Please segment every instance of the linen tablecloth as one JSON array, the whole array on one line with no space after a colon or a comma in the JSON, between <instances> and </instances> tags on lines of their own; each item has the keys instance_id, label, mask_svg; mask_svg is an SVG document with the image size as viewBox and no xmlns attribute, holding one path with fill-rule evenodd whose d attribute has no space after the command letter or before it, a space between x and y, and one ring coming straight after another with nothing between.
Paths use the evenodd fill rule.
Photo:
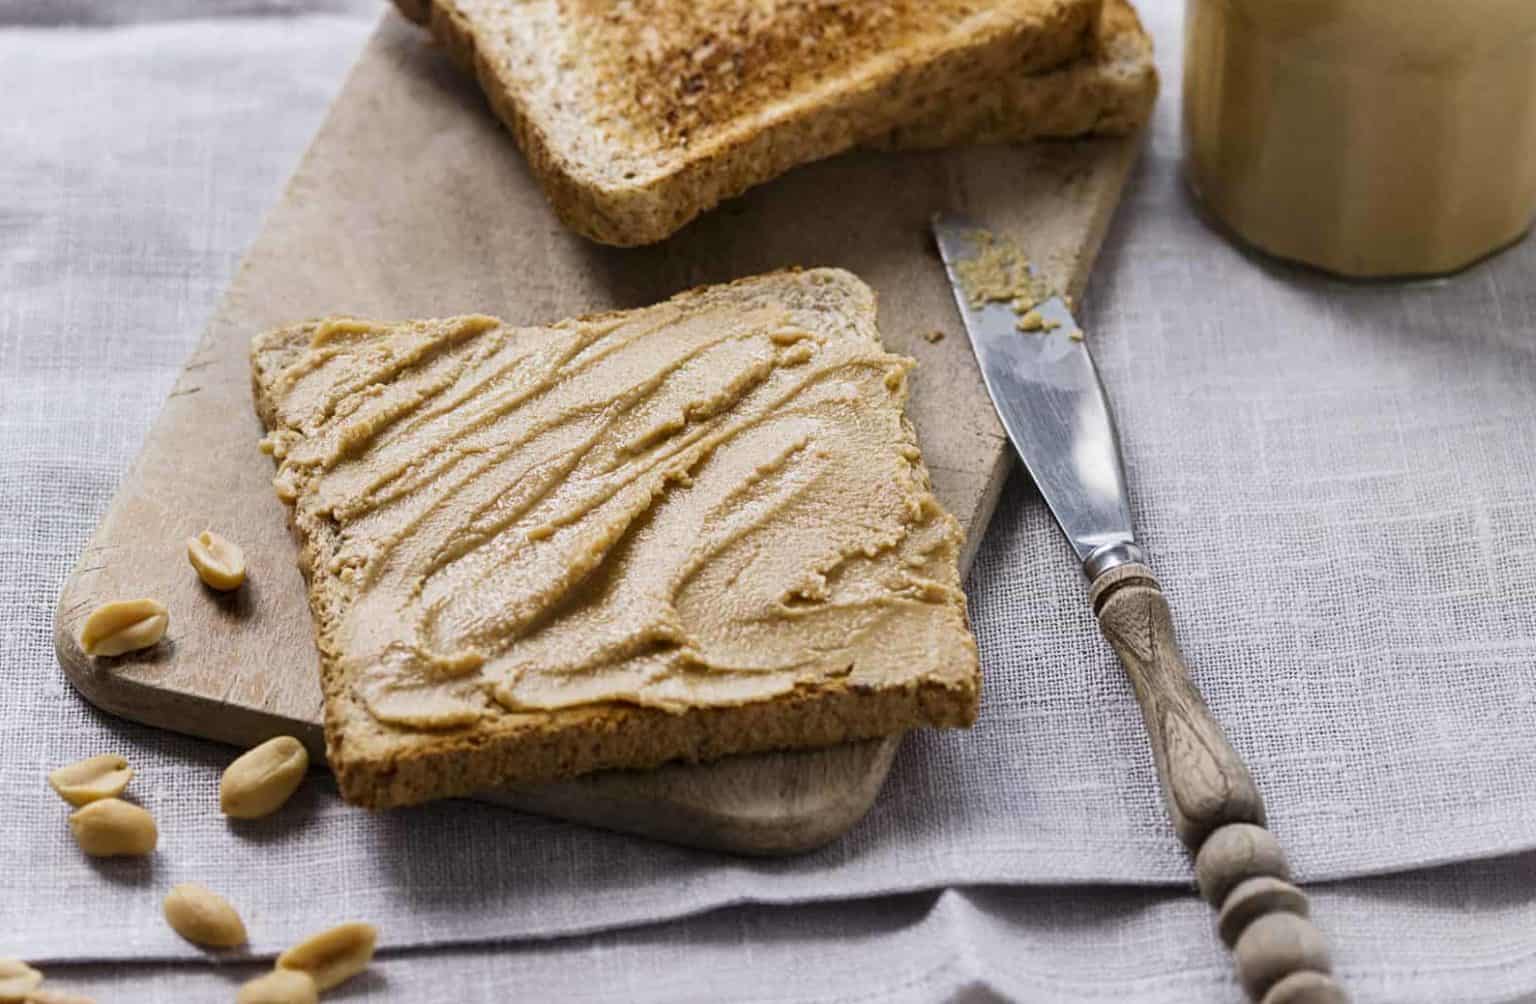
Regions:
<instances>
[{"instance_id":1,"label":"linen tablecloth","mask_svg":"<svg viewBox=\"0 0 1536 1004\"><path fill-rule=\"evenodd\" d=\"M336 999L423 1002L699 1002L791 1002L806 1004L933 1004L937 1001L1135 1004L1238 1004L1245 999L1231 978L1231 961L1208 931L1210 909L1193 897L1153 890L988 887L794 907L736 907L684 920L550 942L442 947L433 950L389 952ZM1507 1004L1536 1001L1532 930L1536 930L1536 855L1312 888L1314 910L1330 940L1338 972L1359 1004ZM100 1002L175 1002L228 1000L233 986L263 969L257 964L201 966L143 963L50 968L59 985L96 993Z\"/></svg>"},{"instance_id":2,"label":"linen tablecloth","mask_svg":"<svg viewBox=\"0 0 1536 1004\"><path fill-rule=\"evenodd\" d=\"M1154 891L980 888L838 905L745 909L491 956L467 949L419 955L419 949L644 925L740 903L795 903L998 883L1181 883L1189 872L1160 808L1134 702L1085 611L1082 584L1028 482L1011 483L969 586L987 674L983 718L975 733L912 737L870 819L824 852L780 863L727 859L459 802L377 818L343 807L319 778L279 820L231 829L210 808L227 749L123 723L90 710L68 687L51 656L51 603L230 274L380 11L371 4L158 3L0 3L0 686L0 781L9 827L0 869L0 952L48 962L196 957L159 921L158 896L174 881L198 879L226 890L252 918L253 952L270 954L304 932L349 916L376 919L407 963L388 966L388 995L462 975L464 1000L519 972L545 985L655 999L710 999L801 954L795 977L750 989L766 999L924 999L972 987L1016 998L1232 999L1228 964L1209 937L1207 908L1182 894ZM1087 296L1091 341L1121 417L1139 524L1172 599L1195 674L1257 775L1303 877L1324 879L1506 853L1536 845L1536 590L1520 568L1536 551L1536 300L1529 243L1450 282L1410 288L1343 286L1248 261L1199 223L1176 180L1179 4L1147 3L1165 84L1154 129ZM1535 982L1529 857L1321 890L1318 911L1348 974L1386 999L1501 1000ZM105 748L126 752L140 769L134 789L159 815L165 840L152 865L83 862L41 777L50 767ZM101 996L175 999L176 967ZM703 977L713 952L728 963L718 984ZM1433 946L1412 938L1439 926L1456 932Z\"/></svg>"}]
</instances>

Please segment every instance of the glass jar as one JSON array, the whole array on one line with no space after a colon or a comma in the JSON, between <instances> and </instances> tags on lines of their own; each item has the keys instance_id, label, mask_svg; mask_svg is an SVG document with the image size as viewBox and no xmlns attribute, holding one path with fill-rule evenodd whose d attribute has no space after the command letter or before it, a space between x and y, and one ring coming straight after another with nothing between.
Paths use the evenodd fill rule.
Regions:
<instances>
[{"instance_id":1,"label":"glass jar","mask_svg":"<svg viewBox=\"0 0 1536 1004\"><path fill-rule=\"evenodd\" d=\"M1187 0L1184 90L1185 172L1197 196L1238 238L1271 254L1353 277L1413 276L1453 272L1520 238L1536 214L1536 0Z\"/></svg>"}]
</instances>

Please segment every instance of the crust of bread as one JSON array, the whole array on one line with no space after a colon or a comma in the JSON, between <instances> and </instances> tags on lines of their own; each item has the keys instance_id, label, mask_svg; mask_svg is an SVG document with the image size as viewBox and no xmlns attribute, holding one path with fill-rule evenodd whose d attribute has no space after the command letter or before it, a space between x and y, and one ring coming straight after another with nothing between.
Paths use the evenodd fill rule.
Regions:
<instances>
[{"instance_id":1,"label":"crust of bread","mask_svg":"<svg viewBox=\"0 0 1536 1004\"><path fill-rule=\"evenodd\" d=\"M561 23L552 0L522 4L516 15L494 24L474 5L482 0L397 0L401 13L425 26L458 64L475 76L494 111L512 132L557 214L572 229L600 243L623 246L650 244L669 236L704 211L796 166L876 141L918 115L957 106L1001 81L1025 77L1066 64L1090 51L1101 8L1101 0L987 0L953 37L923 38L854 54L831 69L808 74L775 100L724 111L704 129L682 141L640 149L622 139L600 140L616 110L583 99L600 67L525 69L547 56L534 41L560 28L525 28L527 22Z\"/></svg>"},{"instance_id":2,"label":"crust of bread","mask_svg":"<svg viewBox=\"0 0 1536 1004\"><path fill-rule=\"evenodd\" d=\"M866 148L888 150L933 149L957 145L1008 143L1044 139L1129 135L1147 122L1158 92L1158 78L1153 59L1153 45L1129 0L1105 0L1092 53L1059 68L1036 75L1009 77L964 94L956 93L948 104L920 115L865 144Z\"/></svg>"},{"instance_id":3,"label":"crust of bread","mask_svg":"<svg viewBox=\"0 0 1536 1004\"><path fill-rule=\"evenodd\" d=\"M816 747L892 734L917 726L964 727L975 722L980 683L974 644L954 654L953 666L944 672L888 686L835 680L800 687L789 694L737 706L692 708L678 713L614 703L545 712L497 715L471 728L442 733L401 730L382 725L358 701L329 627L341 618L339 586L329 569L340 540L334 523L305 516L302 506L290 507L290 521L300 545L300 566L307 580L319 655L328 760L346 800L372 808L395 807L521 783L558 780L605 768L646 768L673 761L704 761L736 753ZM789 270L689 291L671 302L727 296L772 282L817 285L835 334L876 339L874 292L852 274L837 269ZM280 427L279 404L273 393L279 373L306 348L318 321L257 335L251 349L253 395L258 413L268 430ZM561 325L601 322L623 311L576 318Z\"/></svg>"}]
</instances>

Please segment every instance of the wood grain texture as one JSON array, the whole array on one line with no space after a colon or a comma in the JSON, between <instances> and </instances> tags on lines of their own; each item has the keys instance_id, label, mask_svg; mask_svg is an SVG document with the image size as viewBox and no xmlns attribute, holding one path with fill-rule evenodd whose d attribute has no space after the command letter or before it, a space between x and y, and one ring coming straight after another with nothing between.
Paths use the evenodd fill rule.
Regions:
<instances>
[{"instance_id":1,"label":"wood grain texture","mask_svg":"<svg viewBox=\"0 0 1536 1004\"><path fill-rule=\"evenodd\" d=\"M1323 936L1307 918L1291 912L1276 912L1260 917L1249 925L1234 947L1239 980L1252 999L1259 1000L1279 981L1298 972L1331 973L1331 959Z\"/></svg>"},{"instance_id":2,"label":"wood grain texture","mask_svg":"<svg viewBox=\"0 0 1536 1004\"><path fill-rule=\"evenodd\" d=\"M1214 907L1220 908L1236 885L1250 878L1271 877L1287 881L1291 879L1290 869L1282 849L1272 834L1261 826L1248 823L1234 823L1218 829L1199 846L1195 862L1197 885L1204 898Z\"/></svg>"},{"instance_id":3,"label":"wood grain texture","mask_svg":"<svg viewBox=\"0 0 1536 1004\"><path fill-rule=\"evenodd\" d=\"M1253 921L1267 913L1288 912L1305 917L1310 916L1310 905L1305 895L1298 887L1279 879L1261 876L1247 879L1234 888L1221 907L1218 919L1218 932L1222 940L1229 948L1233 947L1243 932Z\"/></svg>"},{"instance_id":4,"label":"wood grain texture","mask_svg":"<svg viewBox=\"0 0 1536 1004\"><path fill-rule=\"evenodd\" d=\"M1262 1004L1347 1004L1349 998L1342 988L1330 975L1316 972L1302 971L1290 975L1277 982L1261 999Z\"/></svg>"},{"instance_id":5,"label":"wood grain texture","mask_svg":"<svg viewBox=\"0 0 1536 1004\"><path fill-rule=\"evenodd\" d=\"M321 757L320 697L306 596L282 505L272 496L272 462L255 449L261 431L251 403L246 352L254 332L322 314L348 313L385 320L483 311L517 323L546 322L594 310L644 305L692 287L796 264L846 266L877 289L885 344L918 360L909 408L940 498L968 529L967 564L999 494L1011 457L985 393L928 237L927 219L941 207L967 210L1030 249L1051 279L1078 296L1136 151L1136 140L1109 140L906 155L856 154L798 170L714 211L662 245L638 250L601 249L562 228L476 89L392 12L372 38L278 206L274 208L59 599L54 633L61 666L82 694L109 713L244 747L287 732ZM889 769L897 738L814 752L745 757L716 764L598 775L567 783L489 795L516 807L689 844L754 853L798 852L834 839L866 813ZM101 601L142 594L160 599L171 611L167 638L151 650L117 659L90 660L75 643L82 619ZM186 562L184 539L210 527L244 548L249 581L227 596L205 588ZM950 336L931 343L923 336L937 328Z\"/></svg>"},{"instance_id":6,"label":"wood grain texture","mask_svg":"<svg viewBox=\"0 0 1536 1004\"><path fill-rule=\"evenodd\" d=\"M1190 679L1175 638L1169 606L1146 565L1127 564L1105 573L1093 583L1092 600L1101 629L1121 660L1135 692L1151 744L1168 811L1181 839L1192 852L1198 850L1208 835L1222 825L1238 821L1265 825L1263 802L1241 758L1236 754Z\"/></svg>"}]
</instances>

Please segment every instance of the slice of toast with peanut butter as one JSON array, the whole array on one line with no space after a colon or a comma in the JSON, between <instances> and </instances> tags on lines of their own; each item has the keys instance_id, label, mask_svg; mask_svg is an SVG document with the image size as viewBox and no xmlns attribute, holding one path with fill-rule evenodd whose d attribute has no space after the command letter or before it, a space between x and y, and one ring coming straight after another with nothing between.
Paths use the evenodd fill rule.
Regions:
<instances>
[{"instance_id":1,"label":"slice of toast with peanut butter","mask_svg":"<svg viewBox=\"0 0 1536 1004\"><path fill-rule=\"evenodd\" d=\"M483 315L387 324L335 317L260 334L252 345L254 395L303 555L321 664L328 758L349 801L381 808L590 771L867 739L919 726L968 726L976 714L980 673L957 568L961 530L935 500L904 406L910 361L880 348L872 291L847 271L786 271L687 292L656 306L519 329Z\"/></svg>"}]
</instances>

